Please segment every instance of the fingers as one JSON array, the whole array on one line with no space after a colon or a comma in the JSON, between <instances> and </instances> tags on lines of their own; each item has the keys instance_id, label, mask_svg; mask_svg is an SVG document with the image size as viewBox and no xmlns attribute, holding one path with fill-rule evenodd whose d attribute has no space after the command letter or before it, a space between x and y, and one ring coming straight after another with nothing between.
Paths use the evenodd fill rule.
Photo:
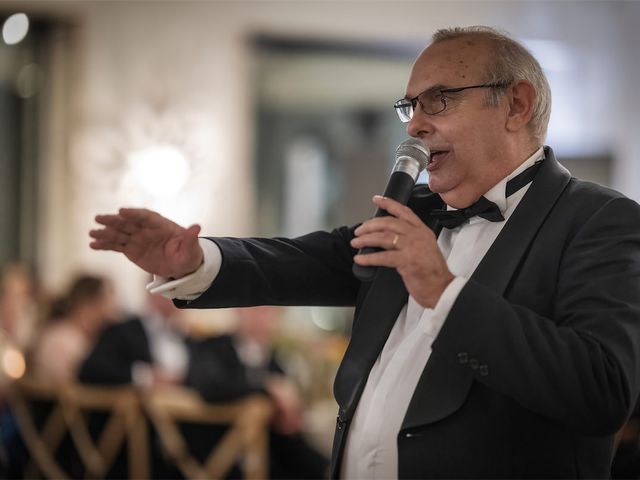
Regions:
<instances>
[{"instance_id":1,"label":"fingers","mask_svg":"<svg viewBox=\"0 0 640 480\"><path fill-rule=\"evenodd\" d=\"M400 235L391 231L383 231L379 232L375 232L366 234L362 234L352 239L351 246L355 248L372 247L377 247L389 250L394 249L398 246Z\"/></svg>"},{"instance_id":2,"label":"fingers","mask_svg":"<svg viewBox=\"0 0 640 480\"><path fill-rule=\"evenodd\" d=\"M124 254L125 249L125 245L107 241L103 240L97 240L90 242L89 247L95 250L107 250L119 252Z\"/></svg>"},{"instance_id":3,"label":"fingers","mask_svg":"<svg viewBox=\"0 0 640 480\"><path fill-rule=\"evenodd\" d=\"M400 257L397 251L393 250L383 251L364 254L359 254L354 256L354 262L362 266L379 266L393 268L399 267Z\"/></svg>"},{"instance_id":4,"label":"fingers","mask_svg":"<svg viewBox=\"0 0 640 480\"><path fill-rule=\"evenodd\" d=\"M127 224L136 225L140 227L151 228L158 228L170 226L175 226L176 224L167 218L154 211L146 209L130 208L120 208L118 214Z\"/></svg>"},{"instance_id":5,"label":"fingers","mask_svg":"<svg viewBox=\"0 0 640 480\"><path fill-rule=\"evenodd\" d=\"M396 201L385 197L375 196L373 199L374 204L390 213L392 216L379 217L368 220L354 231L357 236L377 231L390 231L396 234L401 235L407 234L410 230L416 227L425 228L424 223L414 214L412 210Z\"/></svg>"},{"instance_id":6,"label":"fingers","mask_svg":"<svg viewBox=\"0 0 640 480\"><path fill-rule=\"evenodd\" d=\"M93 249L121 251L131 240L132 236L137 235L140 230L140 226L132 222L126 220L119 215L97 215L95 218L96 222L104 226L102 229L94 229L90 230L89 235L97 241L90 244Z\"/></svg>"},{"instance_id":7,"label":"fingers","mask_svg":"<svg viewBox=\"0 0 640 480\"><path fill-rule=\"evenodd\" d=\"M422 222L416 214L408 207L390 198L377 195L373 196L373 203L380 208L387 211L390 214L395 217L405 221L410 224L416 226L422 225Z\"/></svg>"},{"instance_id":8,"label":"fingers","mask_svg":"<svg viewBox=\"0 0 640 480\"><path fill-rule=\"evenodd\" d=\"M116 243L121 244L126 244L130 239L131 235L114 229L101 229L99 230L92 230L88 233L92 238L106 242Z\"/></svg>"},{"instance_id":9,"label":"fingers","mask_svg":"<svg viewBox=\"0 0 640 480\"><path fill-rule=\"evenodd\" d=\"M111 250L119 252L124 252L131 240L131 235L114 229L101 229L99 230L90 230L89 235L95 240L90 243L90 248L97 250Z\"/></svg>"},{"instance_id":10,"label":"fingers","mask_svg":"<svg viewBox=\"0 0 640 480\"><path fill-rule=\"evenodd\" d=\"M153 211L145 209L121 208L117 214L97 215L94 220L105 228L92 230L88 233L95 241L89 244L93 249L122 251L126 248L135 245L139 247L164 239L171 235L187 232L189 236L184 238L196 238L201 228L197 225L193 225L188 232L184 229L170 220Z\"/></svg>"},{"instance_id":11,"label":"fingers","mask_svg":"<svg viewBox=\"0 0 640 480\"><path fill-rule=\"evenodd\" d=\"M99 224L122 231L126 233L134 233L143 228L148 228L152 229L159 228L172 228L177 225L170 220L153 211L145 209L120 208L118 214L100 215L96 215L95 220Z\"/></svg>"},{"instance_id":12,"label":"fingers","mask_svg":"<svg viewBox=\"0 0 640 480\"><path fill-rule=\"evenodd\" d=\"M394 217L385 217L380 217L371 219L366 221L353 232L359 237L363 235L378 232L392 232L398 234L406 234L409 226L398 219Z\"/></svg>"}]
</instances>

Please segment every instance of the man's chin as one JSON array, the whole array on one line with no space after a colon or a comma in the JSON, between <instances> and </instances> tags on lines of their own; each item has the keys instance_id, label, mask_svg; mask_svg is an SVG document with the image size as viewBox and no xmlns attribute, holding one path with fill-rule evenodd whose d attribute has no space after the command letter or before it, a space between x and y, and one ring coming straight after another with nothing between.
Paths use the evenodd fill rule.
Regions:
<instances>
[{"instance_id":1,"label":"man's chin","mask_svg":"<svg viewBox=\"0 0 640 480\"><path fill-rule=\"evenodd\" d=\"M465 208L469 205L463 197L461 190L447 185L443 185L442 183L435 181L428 181L429 189L434 193L438 194L446 204L454 208Z\"/></svg>"},{"instance_id":2,"label":"man's chin","mask_svg":"<svg viewBox=\"0 0 640 480\"><path fill-rule=\"evenodd\" d=\"M451 189L446 185L444 184L436 178L433 178L436 176L430 176L429 179L428 183L429 189L433 192L441 195L446 193Z\"/></svg>"}]
</instances>

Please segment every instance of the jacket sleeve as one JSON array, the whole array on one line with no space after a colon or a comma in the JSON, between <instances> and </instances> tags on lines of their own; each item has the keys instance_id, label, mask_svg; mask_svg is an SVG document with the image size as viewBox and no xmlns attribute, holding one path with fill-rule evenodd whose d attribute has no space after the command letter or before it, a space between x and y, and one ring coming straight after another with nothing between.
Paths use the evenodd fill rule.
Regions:
<instances>
[{"instance_id":1,"label":"jacket sleeve","mask_svg":"<svg viewBox=\"0 0 640 480\"><path fill-rule=\"evenodd\" d=\"M354 306L360 282L351 273L354 252L349 243L353 235L353 228L343 227L330 232L316 232L292 239L280 238L212 238L220 248L222 255L222 264L219 272L209 289L193 301L174 301L177 306L183 308L211 308L244 307L260 305Z\"/></svg>"},{"instance_id":2,"label":"jacket sleeve","mask_svg":"<svg viewBox=\"0 0 640 480\"><path fill-rule=\"evenodd\" d=\"M471 279L460 293L434 345L434 349L447 349L446 354L462 356L461 368L472 368L476 380L510 397L525 408L589 435L612 434L622 425L636 401L640 379L640 211L636 203L625 198L615 198L604 204L584 224L566 247L558 272L556 296L552 314L546 318L525 307L510 303L507 299Z\"/></svg>"}]
</instances>

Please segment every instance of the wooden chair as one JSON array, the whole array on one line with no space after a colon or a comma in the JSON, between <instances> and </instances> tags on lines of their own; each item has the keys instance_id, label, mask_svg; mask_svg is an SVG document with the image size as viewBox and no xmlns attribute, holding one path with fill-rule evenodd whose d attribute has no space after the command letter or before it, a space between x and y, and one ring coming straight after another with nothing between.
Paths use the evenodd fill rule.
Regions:
<instances>
[{"instance_id":1,"label":"wooden chair","mask_svg":"<svg viewBox=\"0 0 640 480\"><path fill-rule=\"evenodd\" d=\"M149 478L149 458L146 422L141 410L139 396L135 390L129 388L91 387L75 384L57 387L32 379L23 379L12 384L11 401L18 425L32 460L24 474L28 477L34 477L38 471L48 478L70 478L69 473L65 471L56 459L56 452L65 436L69 435L87 476L100 479L107 474L122 446L127 443L129 474L131 478ZM87 413L97 411L106 412L106 422L95 440L91 436L87 423ZM42 424L38 426L34 418L32 404L36 401L44 401L52 405Z\"/></svg>"},{"instance_id":2,"label":"wooden chair","mask_svg":"<svg viewBox=\"0 0 640 480\"><path fill-rule=\"evenodd\" d=\"M170 388L147 393L143 401L147 412L163 446L169 456L185 477L191 479L222 478L238 461L246 479L263 479L268 477L268 426L272 412L272 406L269 400L262 396L255 395L235 402L217 405L204 402L198 394L188 389ZM180 422L192 422L202 424L217 424L230 426L223 436L214 446L204 462L200 462L190 453L188 445L180 429Z\"/></svg>"}]
</instances>

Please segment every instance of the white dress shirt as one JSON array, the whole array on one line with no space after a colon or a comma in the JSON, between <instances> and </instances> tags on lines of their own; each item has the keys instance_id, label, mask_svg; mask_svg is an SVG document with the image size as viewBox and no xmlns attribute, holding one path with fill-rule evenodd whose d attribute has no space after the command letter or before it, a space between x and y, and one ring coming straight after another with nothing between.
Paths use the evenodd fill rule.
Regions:
<instances>
[{"instance_id":1,"label":"white dress shirt","mask_svg":"<svg viewBox=\"0 0 640 480\"><path fill-rule=\"evenodd\" d=\"M455 229L443 229L438 238L438 245L455 279L446 288L434 309L424 309L411 296L401 311L379 356L370 373L350 426L341 473L343 479L389 479L398 477L397 438L408 407L421 374L431 354L431 347L459 294L528 189L527 185L506 199L505 192L507 182L537 161L545 158L542 147L484 195L498 206L506 221L492 222L476 216ZM222 255L215 243L200 239L206 256L203 266L188 278L171 281L157 278L148 287L152 293L161 293L168 296L190 299L197 298L212 282L215 276L211 277L205 272L219 271Z\"/></svg>"}]
</instances>

